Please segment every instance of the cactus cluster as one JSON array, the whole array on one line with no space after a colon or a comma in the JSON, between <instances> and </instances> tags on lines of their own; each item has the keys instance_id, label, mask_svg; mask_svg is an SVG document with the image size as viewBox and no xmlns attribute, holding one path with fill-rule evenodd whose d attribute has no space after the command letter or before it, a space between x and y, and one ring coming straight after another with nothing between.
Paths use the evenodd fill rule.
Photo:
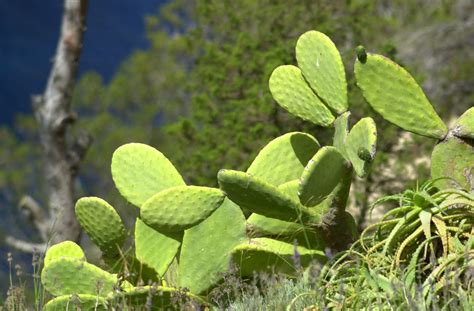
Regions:
<instances>
[{"instance_id":1,"label":"cactus cluster","mask_svg":"<svg viewBox=\"0 0 474 311\"><path fill-rule=\"evenodd\" d=\"M109 268L109 272L86 262L84 252L73 242L65 242L52 247L47 252L42 277L43 285L55 298L48 303L46 310L59 309L66 304L82 301L85 308L104 306L117 298L140 302L156 291L156 306L161 307L170 302L170 297L184 287L194 294L186 293L189 299L196 300L217 284L234 263L243 277L269 269L290 274L295 272L295 261L304 266L315 260L326 261L326 249L337 250L345 249L357 233L354 219L345 209L353 175L365 177L375 156L377 136L376 125L371 118L362 118L350 129L345 69L339 52L328 36L316 31L309 31L300 37L296 46L297 67L288 65L278 67L272 73L269 83L270 90L277 103L294 115L320 126L334 127L333 146L323 146L310 134L299 132L288 133L273 140L261 150L246 172L221 169L217 176L220 189L187 185L172 163L159 151L145 144L131 143L118 148L113 155L111 167L113 180L121 195L141 212L135 224L133 255L122 251L127 235L127 230L115 209L105 201L96 197L81 198L76 205L76 215L83 229L102 251L104 262ZM474 137L473 108L464 114L449 132L436 114L420 88L405 70L379 55L368 54L359 47L355 70L357 82L368 102L387 120L415 133L440 139L433 153L433 177L449 175L462 186L472 186L472 168L474 161L472 142ZM157 283L158 287L138 287L131 285L141 281ZM124 265L132 273L124 279L120 272Z\"/></svg>"}]
</instances>

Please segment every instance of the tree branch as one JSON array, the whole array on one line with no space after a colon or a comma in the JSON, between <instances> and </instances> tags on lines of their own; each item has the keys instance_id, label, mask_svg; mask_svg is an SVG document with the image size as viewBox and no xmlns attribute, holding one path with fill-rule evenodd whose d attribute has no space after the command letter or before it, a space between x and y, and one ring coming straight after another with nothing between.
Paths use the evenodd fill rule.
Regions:
<instances>
[{"instance_id":1,"label":"tree branch","mask_svg":"<svg viewBox=\"0 0 474 311\"><path fill-rule=\"evenodd\" d=\"M33 243L18 239L15 238L11 236L7 236L5 240L6 244L18 250L28 253L43 253L45 252L47 247L47 243Z\"/></svg>"},{"instance_id":2,"label":"tree branch","mask_svg":"<svg viewBox=\"0 0 474 311\"><path fill-rule=\"evenodd\" d=\"M24 215L34 224L36 228L39 232L43 241L47 241L51 224L45 212L37 202L30 196L26 195L19 201L18 207L22 213Z\"/></svg>"}]
</instances>

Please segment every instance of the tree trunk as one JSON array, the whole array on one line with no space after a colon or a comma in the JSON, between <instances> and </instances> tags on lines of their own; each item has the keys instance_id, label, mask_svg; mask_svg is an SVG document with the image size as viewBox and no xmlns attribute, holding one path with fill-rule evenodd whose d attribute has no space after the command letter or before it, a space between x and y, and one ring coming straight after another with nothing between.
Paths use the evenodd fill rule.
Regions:
<instances>
[{"instance_id":1,"label":"tree trunk","mask_svg":"<svg viewBox=\"0 0 474 311\"><path fill-rule=\"evenodd\" d=\"M78 167L91 141L90 136L82 135L71 140L67 134L69 128L75 119L75 115L71 110L71 102L82 45L88 0L65 0L60 35L53 64L45 91L42 95L33 96L32 101L35 117L38 123L40 142L43 150L44 178L48 200L48 216L33 199L27 197L20 203L20 207L29 215L42 237L44 244L36 244L17 240L12 237L6 238L9 244L23 251L43 251L49 243L54 244L65 240L78 241L80 237L81 229L75 217L74 206L75 201L74 188L74 180L76 176Z\"/></svg>"}]
</instances>

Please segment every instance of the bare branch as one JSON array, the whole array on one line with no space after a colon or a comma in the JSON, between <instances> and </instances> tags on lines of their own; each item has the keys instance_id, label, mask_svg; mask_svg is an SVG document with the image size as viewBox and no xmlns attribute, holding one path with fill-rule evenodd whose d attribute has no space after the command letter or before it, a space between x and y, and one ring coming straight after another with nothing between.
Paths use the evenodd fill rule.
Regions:
<instances>
[{"instance_id":1,"label":"bare branch","mask_svg":"<svg viewBox=\"0 0 474 311\"><path fill-rule=\"evenodd\" d=\"M51 224L45 213L44 209L42 209L40 205L31 197L27 195L22 198L19 203L18 207L22 213L24 215L34 224L36 228L39 232L43 241L47 241L48 237L49 231Z\"/></svg>"},{"instance_id":2,"label":"bare branch","mask_svg":"<svg viewBox=\"0 0 474 311\"><path fill-rule=\"evenodd\" d=\"M7 236L5 240L6 244L20 251L28 253L43 253L45 252L47 247L47 243L33 243L18 239L15 238L10 236Z\"/></svg>"}]
</instances>

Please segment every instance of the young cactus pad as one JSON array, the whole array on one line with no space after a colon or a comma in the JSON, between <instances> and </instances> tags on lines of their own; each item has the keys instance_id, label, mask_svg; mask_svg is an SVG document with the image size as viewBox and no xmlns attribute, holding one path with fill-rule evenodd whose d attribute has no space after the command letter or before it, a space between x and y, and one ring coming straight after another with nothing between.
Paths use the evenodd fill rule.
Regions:
<instances>
[{"instance_id":1,"label":"young cactus pad","mask_svg":"<svg viewBox=\"0 0 474 311\"><path fill-rule=\"evenodd\" d=\"M160 152L154 148L144 144L134 143L130 143L120 147L113 153L111 168L113 179L117 188L123 197L139 208L144 202L157 193L171 187L186 185L181 176L171 162Z\"/></svg>"},{"instance_id":2,"label":"young cactus pad","mask_svg":"<svg viewBox=\"0 0 474 311\"><path fill-rule=\"evenodd\" d=\"M334 124L335 132L334 130L333 142L333 146L337 148L342 155L347 159L349 159L347 155L346 148L346 143L347 137L349 133L349 122L350 112L348 111L339 116L335 121Z\"/></svg>"},{"instance_id":3,"label":"young cactus pad","mask_svg":"<svg viewBox=\"0 0 474 311\"><path fill-rule=\"evenodd\" d=\"M44 266L48 266L52 261L62 258L73 258L84 261L86 260L85 255L81 247L75 243L71 241L66 241L59 243L52 246L47 250L44 260Z\"/></svg>"},{"instance_id":4,"label":"young cactus pad","mask_svg":"<svg viewBox=\"0 0 474 311\"><path fill-rule=\"evenodd\" d=\"M364 177L368 174L369 168L374 158L375 158L376 150L377 132L375 123L372 118L368 117L362 119L353 126L346 139L346 144L345 148L347 156L351 162L356 173L360 177Z\"/></svg>"},{"instance_id":5,"label":"young cactus pad","mask_svg":"<svg viewBox=\"0 0 474 311\"><path fill-rule=\"evenodd\" d=\"M299 68L291 65L284 65L276 68L271 75L269 82L269 87L274 99L284 108L294 115L311 122L317 125L326 127L331 125L334 121L334 117L331 112L316 95L308 85L303 76Z\"/></svg>"},{"instance_id":6,"label":"young cactus pad","mask_svg":"<svg viewBox=\"0 0 474 311\"><path fill-rule=\"evenodd\" d=\"M113 256L119 253L119 249L124 243L126 236L126 230L120 217L112 206L102 199L95 197L85 197L78 200L75 207L76 216L82 227L97 246L101 249L105 256Z\"/></svg>"},{"instance_id":7,"label":"young cactus pad","mask_svg":"<svg viewBox=\"0 0 474 311\"><path fill-rule=\"evenodd\" d=\"M363 95L372 108L380 114L385 119L406 130L421 135L441 139L445 137L448 131L446 126L437 114L426 97L423 91L411 75L403 68L384 56L368 53L366 61L363 63L357 59L354 68L358 87L362 90Z\"/></svg>"},{"instance_id":8,"label":"young cactus pad","mask_svg":"<svg viewBox=\"0 0 474 311\"><path fill-rule=\"evenodd\" d=\"M178 186L161 191L146 201L142 206L140 211L141 219L148 225L160 231L167 232L173 232L182 231L191 227L197 224L205 219L220 206L225 197L221 190L213 188L192 186Z\"/></svg>"},{"instance_id":9,"label":"young cactus pad","mask_svg":"<svg viewBox=\"0 0 474 311\"><path fill-rule=\"evenodd\" d=\"M283 135L273 140L269 143L261 150L246 172L251 175L259 178L273 185L278 186L289 181L294 180L300 177L307 163L318 150L320 146L317 140L312 136L308 134L300 132L291 132Z\"/></svg>"},{"instance_id":10,"label":"young cactus pad","mask_svg":"<svg viewBox=\"0 0 474 311\"><path fill-rule=\"evenodd\" d=\"M320 32L312 30L305 33L299 37L296 46L296 59L305 79L316 93L335 113L340 114L347 110L348 106L347 95L347 85L344 66L341 57L337 48L330 38Z\"/></svg>"},{"instance_id":11,"label":"young cactus pad","mask_svg":"<svg viewBox=\"0 0 474 311\"><path fill-rule=\"evenodd\" d=\"M301 177L298 192L299 198L301 203L306 206L314 206L322 201L333 191L340 181L343 176L351 174L352 170L350 165L339 151L335 147L327 146L320 149L312 159L308 163Z\"/></svg>"}]
</instances>

